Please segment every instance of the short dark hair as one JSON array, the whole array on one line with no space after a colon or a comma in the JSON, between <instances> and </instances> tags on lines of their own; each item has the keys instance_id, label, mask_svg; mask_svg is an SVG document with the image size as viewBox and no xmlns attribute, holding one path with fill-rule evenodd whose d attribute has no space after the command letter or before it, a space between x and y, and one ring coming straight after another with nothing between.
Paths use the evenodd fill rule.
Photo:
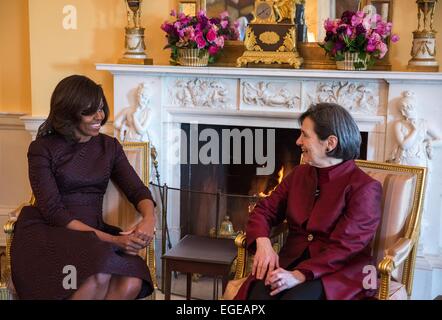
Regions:
<instances>
[{"instance_id":1,"label":"short dark hair","mask_svg":"<svg viewBox=\"0 0 442 320\"><path fill-rule=\"evenodd\" d=\"M334 103L319 103L313 105L301 115L300 120L301 124L307 118L311 119L314 124L314 130L321 141L326 140L329 136L334 135L339 139L336 148L327 153L327 155L334 158L346 160L355 159L359 157L361 141L361 135L358 127L355 121L351 115L346 109L339 105Z\"/></svg>"},{"instance_id":2,"label":"short dark hair","mask_svg":"<svg viewBox=\"0 0 442 320\"><path fill-rule=\"evenodd\" d=\"M37 138L57 133L62 135L69 140L76 141L75 133L75 129L81 121L81 115L91 115L97 112L98 108L102 107L105 115L101 124L104 125L109 117L109 109L102 87L87 77L79 75L72 75L60 81L53 92L50 103L50 111L47 120L40 126L37 134Z\"/></svg>"}]
</instances>

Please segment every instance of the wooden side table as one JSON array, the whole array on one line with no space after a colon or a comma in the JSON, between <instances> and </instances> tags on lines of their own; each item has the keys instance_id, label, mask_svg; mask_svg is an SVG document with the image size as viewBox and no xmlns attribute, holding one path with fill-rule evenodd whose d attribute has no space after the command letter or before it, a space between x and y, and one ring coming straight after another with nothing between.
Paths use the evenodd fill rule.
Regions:
<instances>
[{"instance_id":1,"label":"wooden side table","mask_svg":"<svg viewBox=\"0 0 442 320\"><path fill-rule=\"evenodd\" d=\"M237 249L232 239L226 239L214 238L192 235L186 235L180 242L162 257L165 267L165 287L164 292L165 296L165 300L170 300L171 292L171 273L174 271L182 272L187 274L187 285L186 296L187 300L191 300L191 280L193 272L209 276L218 277L222 277L222 287L224 292L226 287L231 266L237 254Z\"/></svg>"}]
</instances>

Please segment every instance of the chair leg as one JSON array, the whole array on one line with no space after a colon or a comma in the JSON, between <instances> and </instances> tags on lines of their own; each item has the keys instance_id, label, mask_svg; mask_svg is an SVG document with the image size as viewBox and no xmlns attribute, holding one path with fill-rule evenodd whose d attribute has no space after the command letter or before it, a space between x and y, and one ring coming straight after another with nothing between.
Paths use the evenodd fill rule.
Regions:
<instances>
[{"instance_id":1,"label":"chair leg","mask_svg":"<svg viewBox=\"0 0 442 320\"><path fill-rule=\"evenodd\" d=\"M186 288L186 298L187 300L191 300L191 295L192 279L192 273L187 273Z\"/></svg>"}]
</instances>

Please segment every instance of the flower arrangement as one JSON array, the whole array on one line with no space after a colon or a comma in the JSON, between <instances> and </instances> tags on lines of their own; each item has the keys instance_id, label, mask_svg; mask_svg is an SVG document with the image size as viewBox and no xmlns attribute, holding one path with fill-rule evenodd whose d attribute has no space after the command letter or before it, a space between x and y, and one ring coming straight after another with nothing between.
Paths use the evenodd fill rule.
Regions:
<instances>
[{"instance_id":1,"label":"flower arrangement","mask_svg":"<svg viewBox=\"0 0 442 320\"><path fill-rule=\"evenodd\" d=\"M238 24L231 21L228 12L224 12L220 14L219 18L208 18L203 10L198 12L197 16L188 16L183 13L177 14L173 9L169 14L177 20L173 22L165 22L161 25L161 29L166 32L168 43L165 48L171 48L171 58L172 62L176 63L178 58L178 51L180 48L197 49L203 49L208 51L209 57L209 63L214 63L224 46L225 40L237 40L239 37Z\"/></svg>"},{"instance_id":2,"label":"flower arrangement","mask_svg":"<svg viewBox=\"0 0 442 320\"><path fill-rule=\"evenodd\" d=\"M358 53L358 60L354 64L355 69L363 69L374 64L375 59L382 59L388 51L387 40L390 35L392 42L396 42L400 39L396 34L391 35L392 26L392 22L384 22L379 14L368 14L363 11L351 12L353 11L345 11L340 19L332 20L328 18L324 23L324 27L326 31L326 36L323 43L319 45L332 57L337 61L343 61L346 52L354 53Z\"/></svg>"}]
</instances>

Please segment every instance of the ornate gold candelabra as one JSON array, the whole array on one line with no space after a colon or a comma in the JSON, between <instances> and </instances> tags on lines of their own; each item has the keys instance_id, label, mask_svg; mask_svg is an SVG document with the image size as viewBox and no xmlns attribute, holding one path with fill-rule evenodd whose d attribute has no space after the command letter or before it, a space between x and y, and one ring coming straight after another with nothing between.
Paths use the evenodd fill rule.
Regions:
<instances>
[{"instance_id":1,"label":"ornate gold candelabra","mask_svg":"<svg viewBox=\"0 0 442 320\"><path fill-rule=\"evenodd\" d=\"M439 72L439 65L435 58L436 52L436 33L438 32L433 29L433 21L435 8L438 0L417 0L418 14L418 26L417 30L413 32L413 44L411 52L412 59L408 62L408 69L412 71Z\"/></svg>"},{"instance_id":2,"label":"ornate gold candelabra","mask_svg":"<svg viewBox=\"0 0 442 320\"><path fill-rule=\"evenodd\" d=\"M143 0L124 0L127 10L127 26L125 29L125 52L122 59L119 60L119 63L126 64L153 64L152 59L148 59L144 49L146 49L144 35L145 28L141 28L141 7Z\"/></svg>"}]
</instances>

